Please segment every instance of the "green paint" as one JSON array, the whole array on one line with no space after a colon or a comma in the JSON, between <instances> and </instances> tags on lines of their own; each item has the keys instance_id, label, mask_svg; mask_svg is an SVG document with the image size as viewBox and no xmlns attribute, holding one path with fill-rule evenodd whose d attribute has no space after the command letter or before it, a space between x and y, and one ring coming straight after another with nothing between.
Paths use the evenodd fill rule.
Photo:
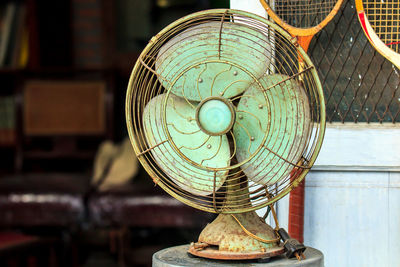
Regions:
<instances>
[{"instance_id":1,"label":"green paint","mask_svg":"<svg viewBox=\"0 0 400 267\"><path fill-rule=\"evenodd\" d=\"M240 163L230 166L229 148L224 144L226 136L222 136L221 150L228 153L215 161L204 159L201 167L197 159L207 150L207 146L201 146L205 151L178 149L180 145L199 140L202 133L193 133L188 137L182 137L180 132L195 129L192 123L176 130L167 125L168 113L174 114L177 110L181 113L194 115L183 108L170 110L169 98L177 97L196 107L198 102L210 96L222 96L228 99L243 94L248 94L262 98L263 109L269 108L270 112L261 117L262 122L260 130L244 124L242 130L238 130L238 123L234 124L235 138L245 134L243 129L250 130L255 140L237 140L241 151L236 154L237 159L242 153L248 162L242 160L244 172L254 181L263 184L272 184L265 169L272 168L274 157L265 147L277 154L281 152L285 144L296 148L296 138L290 136L285 137L286 131L276 126L281 122L293 124L295 112L288 111L286 117L281 117L287 107L308 107L308 102L303 104L301 100L308 101L301 89L299 94L281 91L281 97L274 87L264 93L250 91L257 91L255 78L260 79L261 87L268 88L268 79L282 80L283 76L277 78L272 76L261 79L270 65L269 58L273 58L275 54L270 52L280 47L275 45L264 49L259 44L264 45L269 42L268 38L257 30L244 24L234 24L226 21L222 24L221 45L215 42L219 37L220 22L207 22L178 33L184 24L193 19L222 15L227 10L209 10L187 16L171 24L152 39L140 57L159 73L158 80L164 87L168 96L166 101L155 97L149 101L148 95L155 96L159 92L152 92L157 86L144 86L141 73L152 76L139 61L135 65L128 87L126 102L127 124L130 138L136 153L146 153L138 158L153 178L160 177L158 184L167 192L184 203L205 211L216 212L210 203L201 203L194 201L178 188L201 195L211 194L213 190L213 167L207 171L204 166L221 166L226 169L239 167ZM320 149L325 129L325 109L322 88L316 72L313 67L310 71L315 87L310 89L315 90L317 119L316 127L318 127L313 146L307 158L310 166L314 163ZM267 199L256 205L240 205L220 212L225 213L236 213L258 209L278 200L291 191L291 187L286 187L272 199ZM288 40L293 38L276 25L256 15L240 11L230 11L227 13L246 17L251 20L259 21ZM227 172L217 170L215 190L220 188L225 181ZM308 67L313 65L300 47L297 51ZM300 130L299 135L306 136L298 141L301 145L308 142L309 134L303 135L310 130ZM288 90L298 91L296 83L279 86ZM309 110L304 112L300 119L307 123L310 119ZM284 160L277 160L274 164L284 168L288 163ZM301 99L295 105L292 100L282 101L290 96ZM309 170L305 169L296 181L300 182ZM260 175L254 171L259 163L263 170ZM165 44L166 36L171 33L175 35ZM147 102L143 116L143 125L139 116ZM181 120L179 115L175 114L172 122ZM238 105L246 105L244 96ZM233 85L228 83L237 79L241 80ZM249 124L258 125L254 118ZM258 158L264 158L268 163L264 163ZM242 114L243 118L252 115ZM211 144L211 150L217 147ZM251 96L246 100L251 103ZM170 180L164 178L166 173ZM177 187L169 181L176 182ZM153 66L152 58L156 59ZM213 141L212 137L206 144ZM158 145L168 139L168 142ZM280 141L283 146L277 146ZM284 153L279 156L284 159ZM278 95L277 100L272 97ZM182 168L177 170L175 166ZM274 141L275 136L279 137Z\"/></svg>"},{"instance_id":2,"label":"green paint","mask_svg":"<svg viewBox=\"0 0 400 267\"><path fill-rule=\"evenodd\" d=\"M260 88L253 86L246 90L238 105L236 117L242 117L234 126L233 131L237 141L237 157L239 162L252 157L250 161L241 166L243 170L249 179L254 182L265 185L270 185L278 182L288 176L293 168L293 164L297 164L301 157L310 134L310 112L308 98L302 86L296 81L292 79L271 88L264 93ZM260 80L263 88L266 89L275 84L287 78L289 76L276 74L266 76ZM261 149L257 151L261 145Z\"/></svg>"},{"instance_id":3,"label":"green paint","mask_svg":"<svg viewBox=\"0 0 400 267\"><path fill-rule=\"evenodd\" d=\"M211 99L202 105L199 111L199 122L202 128L203 128L208 132L216 135L220 133L228 131L232 123L233 117L230 109L226 103L220 100L215 99Z\"/></svg>"},{"instance_id":4,"label":"green paint","mask_svg":"<svg viewBox=\"0 0 400 267\"><path fill-rule=\"evenodd\" d=\"M146 105L143 115L143 119L147 142L149 143L149 147L153 147L166 140L171 140L158 146L151 150L152 155L157 164L163 169L170 179L183 189L195 194L204 195L208 195L213 192L214 176L213 168L223 168L229 166L230 162L230 155L229 144L226 136L210 136L201 131L195 120L195 103L188 103L183 98L170 94L163 94L155 97ZM216 190L218 190L224 182L228 171L216 171ZM163 109L163 105L165 97L167 97L166 113L164 118Z\"/></svg>"},{"instance_id":5,"label":"green paint","mask_svg":"<svg viewBox=\"0 0 400 267\"><path fill-rule=\"evenodd\" d=\"M221 37L221 46L219 46L220 22L206 22L186 30L173 38L161 47L155 63L155 70L164 79L159 79L165 88L170 89L176 95L181 96L193 101L200 101L209 96L220 96L222 92L224 97L231 98L243 92L254 80L241 69L246 69L256 77L262 76L269 67L271 54L267 36L243 24L239 25L229 22L224 22ZM167 80L171 82L178 79L172 86ZM219 61L215 62L202 63L205 61ZM262 62L262 64L254 64L254 62ZM243 68L234 67L235 64Z\"/></svg>"}]
</instances>

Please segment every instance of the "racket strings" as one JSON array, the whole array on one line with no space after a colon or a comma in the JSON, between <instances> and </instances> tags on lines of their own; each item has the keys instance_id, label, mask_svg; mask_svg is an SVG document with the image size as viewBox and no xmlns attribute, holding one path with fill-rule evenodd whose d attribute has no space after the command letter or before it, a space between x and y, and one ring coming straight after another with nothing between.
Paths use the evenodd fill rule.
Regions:
<instances>
[{"instance_id":1,"label":"racket strings","mask_svg":"<svg viewBox=\"0 0 400 267\"><path fill-rule=\"evenodd\" d=\"M383 1L379 0L376 1L372 0L363 1L364 8L367 18L375 32L382 41L384 43L389 47L396 52L400 52L400 2L397 0L387 0Z\"/></svg>"},{"instance_id":2,"label":"racket strings","mask_svg":"<svg viewBox=\"0 0 400 267\"><path fill-rule=\"evenodd\" d=\"M275 0L274 3L270 3L270 6L273 7L274 11L282 20L291 25L298 28L310 28L315 26L322 22L331 12L337 1L335 0Z\"/></svg>"}]
</instances>

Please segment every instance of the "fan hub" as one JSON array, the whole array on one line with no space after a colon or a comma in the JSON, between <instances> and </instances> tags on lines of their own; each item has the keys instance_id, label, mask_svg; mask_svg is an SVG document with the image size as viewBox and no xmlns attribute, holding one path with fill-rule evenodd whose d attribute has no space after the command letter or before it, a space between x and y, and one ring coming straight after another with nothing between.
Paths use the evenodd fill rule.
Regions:
<instances>
[{"instance_id":1,"label":"fan hub","mask_svg":"<svg viewBox=\"0 0 400 267\"><path fill-rule=\"evenodd\" d=\"M215 96L204 99L198 106L196 112L196 119L197 123L202 131L209 135L216 136L224 134L228 132L232 127L234 123L235 119L235 114L234 109L232 105L228 99L221 97L213 97Z\"/></svg>"}]
</instances>

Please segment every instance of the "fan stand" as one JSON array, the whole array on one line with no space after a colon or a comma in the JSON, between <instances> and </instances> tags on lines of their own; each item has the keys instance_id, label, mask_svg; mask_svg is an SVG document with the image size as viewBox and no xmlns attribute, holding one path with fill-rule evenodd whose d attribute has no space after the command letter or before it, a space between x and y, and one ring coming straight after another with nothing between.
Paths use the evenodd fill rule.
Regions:
<instances>
[{"instance_id":1,"label":"fan stand","mask_svg":"<svg viewBox=\"0 0 400 267\"><path fill-rule=\"evenodd\" d=\"M279 255L284 253L284 247L280 245L280 238L272 227L267 224L253 211L235 214L219 214L216 219L205 227L200 235L197 243L192 243L189 248L188 252L196 256L213 259L234 260L239 260L267 258ZM242 188L238 185L231 186L229 179L227 182L227 193L226 206L237 205L242 205L249 208L250 204L248 187Z\"/></svg>"}]
</instances>

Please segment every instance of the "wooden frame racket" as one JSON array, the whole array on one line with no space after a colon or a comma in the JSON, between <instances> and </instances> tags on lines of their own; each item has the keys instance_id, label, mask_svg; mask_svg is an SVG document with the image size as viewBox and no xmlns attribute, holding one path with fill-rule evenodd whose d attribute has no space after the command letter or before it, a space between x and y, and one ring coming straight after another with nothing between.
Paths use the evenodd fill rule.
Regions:
<instances>
[{"instance_id":1,"label":"wooden frame racket","mask_svg":"<svg viewBox=\"0 0 400 267\"><path fill-rule=\"evenodd\" d=\"M298 39L298 42L306 52L311 41L314 35L320 31L323 28L332 20L339 10L344 0L330 0L332 1L322 0L316 2L329 2L333 4L324 6L319 9L321 15L325 15L325 18L320 21L315 25L309 25L303 28L298 26L294 26L288 23L268 4L266 0L260 0L260 2L270 17L290 34ZM315 16L317 16L318 9L312 10L306 10L308 16L313 16L312 12L316 11L315 12ZM276 2L284 2L288 3L293 2L301 2L297 0L279 0ZM296 7L291 7L290 10L283 11L289 16L289 12L296 9ZM312 0L308 1L311 5Z\"/></svg>"},{"instance_id":2,"label":"wooden frame racket","mask_svg":"<svg viewBox=\"0 0 400 267\"><path fill-rule=\"evenodd\" d=\"M369 41L376 50L395 65L396 67L400 69L400 14L400 2L397 0L388 0L384 1L376 0L355 0L358 17L362 28Z\"/></svg>"},{"instance_id":3,"label":"wooden frame racket","mask_svg":"<svg viewBox=\"0 0 400 267\"><path fill-rule=\"evenodd\" d=\"M266 0L260 0L260 2L270 17L290 34L297 39L298 43L306 53L314 35L320 31L324 27L332 20L339 10L344 0L268 0L275 4L271 7ZM304 205L305 181L303 180L295 189L291 191L289 199L289 226L288 230L291 236L303 243L304 221ZM284 6L279 10L272 7L276 6L275 2ZM299 55L299 71L303 68L302 60ZM289 21L294 21L298 23L297 25L291 25ZM303 17L307 18L302 24Z\"/></svg>"}]
</instances>

